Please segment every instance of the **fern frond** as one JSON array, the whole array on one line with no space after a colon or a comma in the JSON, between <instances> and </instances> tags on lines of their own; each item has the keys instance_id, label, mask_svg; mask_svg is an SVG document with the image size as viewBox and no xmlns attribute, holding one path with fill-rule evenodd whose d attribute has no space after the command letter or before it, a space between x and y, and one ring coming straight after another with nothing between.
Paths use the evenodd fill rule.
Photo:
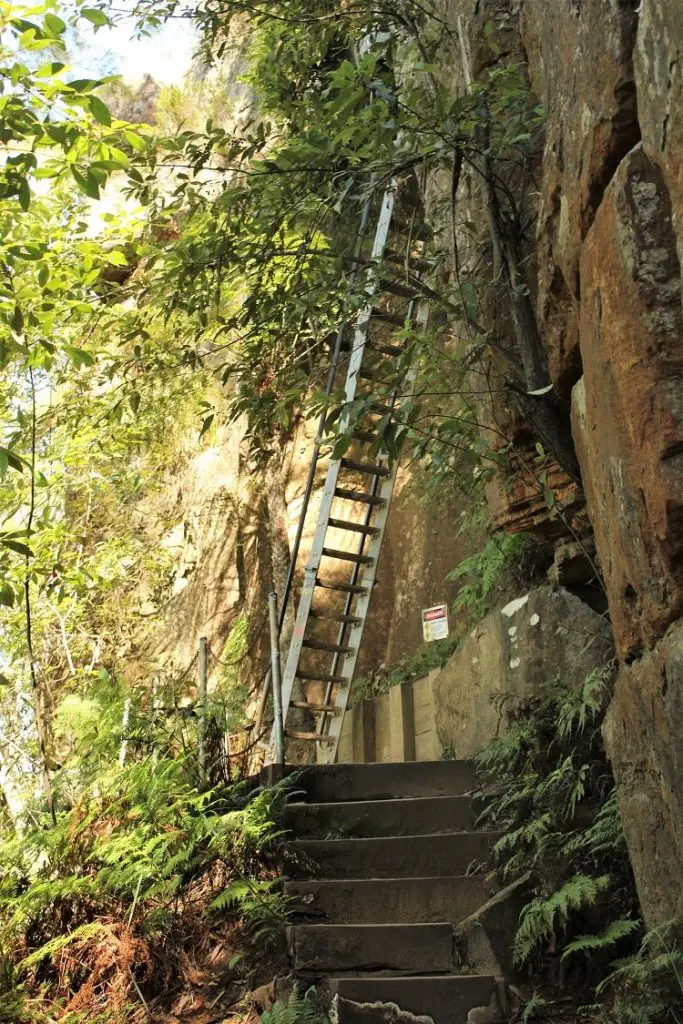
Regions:
<instances>
[{"instance_id":1,"label":"fern frond","mask_svg":"<svg viewBox=\"0 0 683 1024\"><path fill-rule=\"evenodd\" d=\"M606 891L610 883L610 878L606 875L596 877L580 874L576 874L559 889L546 898L536 897L521 911L519 927L514 939L513 954L515 961L518 965L524 964L539 945L553 937L560 928L564 929L572 913L586 907L593 906L600 894Z\"/></svg>"},{"instance_id":2,"label":"fern frond","mask_svg":"<svg viewBox=\"0 0 683 1024\"><path fill-rule=\"evenodd\" d=\"M295 989L286 1003L281 1001L276 1002L272 1008L261 1016L261 1024L329 1024L329 1018L316 1006L314 990L309 990L302 999Z\"/></svg>"},{"instance_id":3,"label":"fern frond","mask_svg":"<svg viewBox=\"0 0 683 1024\"><path fill-rule=\"evenodd\" d=\"M591 956L594 952L607 950L614 946L622 939L641 929L641 921L625 918L613 921L600 934L584 935L580 936L565 946L561 959L564 960L581 953Z\"/></svg>"},{"instance_id":4,"label":"fern frond","mask_svg":"<svg viewBox=\"0 0 683 1024\"><path fill-rule=\"evenodd\" d=\"M96 921L82 925L70 933L58 936L43 945L22 960L19 966L22 970L26 970L34 966L47 957L51 956L78 940L84 940L109 929L100 922Z\"/></svg>"}]
</instances>

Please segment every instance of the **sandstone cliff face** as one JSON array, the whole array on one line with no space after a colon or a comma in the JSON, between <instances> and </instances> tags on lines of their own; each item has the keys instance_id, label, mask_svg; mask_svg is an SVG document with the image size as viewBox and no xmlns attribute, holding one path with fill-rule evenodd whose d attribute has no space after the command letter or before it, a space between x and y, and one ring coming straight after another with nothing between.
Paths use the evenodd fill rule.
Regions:
<instances>
[{"instance_id":1,"label":"sandstone cliff face","mask_svg":"<svg viewBox=\"0 0 683 1024\"><path fill-rule=\"evenodd\" d=\"M433 681L436 729L442 745L451 745L455 758L473 758L483 747L504 730L508 713L514 712L520 701L543 694L547 685L559 680L570 686L579 686L590 672L605 665L613 655L611 632L606 620L565 589L542 586L497 608L473 628L460 647Z\"/></svg>"},{"instance_id":2,"label":"sandstone cliff face","mask_svg":"<svg viewBox=\"0 0 683 1024\"><path fill-rule=\"evenodd\" d=\"M249 461L243 425L239 422L220 430L211 444L187 458L184 468L168 481L154 500L153 514L144 519L162 524L148 531L150 542L168 551L173 559L172 579L157 604L146 609L139 656L130 662L132 675L195 678L199 636L206 635L215 658L209 660L213 678L221 673L217 661L236 621L243 615L250 625L241 677L255 687L263 677L270 657L267 630L268 593L275 586L281 592L284 572L296 533L317 424L302 422L281 453L281 469L265 471ZM466 542L454 530L458 509L421 505L419 491L412 486L409 471L400 472L380 565L358 674L371 674L383 664L395 664L422 644L421 608L453 600L458 586L445 580L446 574L468 554ZM295 608L302 571L310 550L326 465L323 459L306 521L292 603ZM343 549L354 543L346 533L338 532L333 544ZM327 575L345 571L333 563L325 568Z\"/></svg>"},{"instance_id":3,"label":"sandstone cliff face","mask_svg":"<svg viewBox=\"0 0 683 1024\"><path fill-rule=\"evenodd\" d=\"M540 179L537 230L537 312L546 347L551 376L562 399L572 398L574 435L599 562L604 576L620 669L606 729L643 910L649 925L681 914L683 898L683 765L683 705L680 651L683 604L683 321L681 261L683 254L683 8L677 0L562 0L553 4L542 0L461 5L473 34L482 18L506 16L518 26L517 44L526 55L532 88L548 112Z\"/></svg>"}]
</instances>

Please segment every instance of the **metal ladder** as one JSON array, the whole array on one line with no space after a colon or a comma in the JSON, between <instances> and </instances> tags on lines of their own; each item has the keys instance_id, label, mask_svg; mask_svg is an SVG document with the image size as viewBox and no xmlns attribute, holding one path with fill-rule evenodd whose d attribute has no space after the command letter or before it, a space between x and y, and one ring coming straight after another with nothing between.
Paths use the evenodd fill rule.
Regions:
<instances>
[{"instance_id":1,"label":"metal ladder","mask_svg":"<svg viewBox=\"0 0 683 1024\"><path fill-rule=\"evenodd\" d=\"M394 335L408 325L424 326L429 310L410 281L418 281L424 262L414 258L406 264L408 283L382 278L397 256L387 250L394 214L397 184L392 181L383 194L365 282L365 301L355 321L345 384L345 402L368 398L368 429L352 429L350 412L343 412L337 429L339 434L351 433L360 455L331 460L327 472L311 551L307 562L294 628L282 679L282 700L285 737L315 743L318 762L334 763L372 593L398 466L381 447L374 457L379 435L372 430L372 416L392 422L400 408L399 388L409 390L415 373L401 368L400 360L405 348ZM371 400L373 395L359 392L360 381L377 382L379 373L394 383L389 404ZM292 699L296 679L305 684L320 683L323 696L318 702ZM316 727L311 731L299 731L287 727L288 712L295 708L309 714ZM326 576L322 563L352 567L348 580ZM337 635L331 640L319 634L331 622ZM358 539L354 549L343 546L347 537ZM406 303L403 311L390 308L399 298ZM317 596L325 595L327 602L323 608Z\"/></svg>"}]
</instances>

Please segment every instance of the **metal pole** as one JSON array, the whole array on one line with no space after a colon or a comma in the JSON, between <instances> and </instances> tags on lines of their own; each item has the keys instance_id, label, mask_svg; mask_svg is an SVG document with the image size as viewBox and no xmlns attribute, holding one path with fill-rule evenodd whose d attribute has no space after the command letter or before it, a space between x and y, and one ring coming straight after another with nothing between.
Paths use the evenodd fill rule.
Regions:
<instances>
[{"instance_id":1,"label":"metal pole","mask_svg":"<svg viewBox=\"0 0 683 1024\"><path fill-rule=\"evenodd\" d=\"M208 667L208 650L207 637L201 636L199 642L199 695L198 718L198 757L200 782L203 786L206 781L206 734L207 712L207 689Z\"/></svg>"},{"instance_id":2,"label":"metal pole","mask_svg":"<svg viewBox=\"0 0 683 1024\"><path fill-rule=\"evenodd\" d=\"M124 703L121 731L122 735L119 756L119 765L122 769L124 767L127 755L128 743L128 732L131 708L131 697L126 697Z\"/></svg>"},{"instance_id":3,"label":"metal pole","mask_svg":"<svg viewBox=\"0 0 683 1024\"><path fill-rule=\"evenodd\" d=\"M274 591L269 594L269 609L271 656L271 667L273 702L274 720L275 755L277 764L284 768L285 760L283 714L280 669L279 634L279 629L277 609L277 593Z\"/></svg>"}]
</instances>

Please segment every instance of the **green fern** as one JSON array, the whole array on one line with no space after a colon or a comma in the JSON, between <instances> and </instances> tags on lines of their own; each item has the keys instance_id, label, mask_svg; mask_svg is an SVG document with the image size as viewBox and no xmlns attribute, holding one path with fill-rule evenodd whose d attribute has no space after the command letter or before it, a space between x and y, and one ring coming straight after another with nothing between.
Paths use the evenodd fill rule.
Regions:
<instances>
[{"instance_id":1,"label":"green fern","mask_svg":"<svg viewBox=\"0 0 683 1024\"><path fill-rule=\"evenodd\" d=\"M610 692L609 684L612 674L611 665L592 671L577 688L570 689L558 705L557 726L559 737L565 740L574 735L581 735L589 724L595 724L605 711Z\"/></svg>"},{"instance_id":2,"label":"green fern","mask_svg":"<svg viewBox=\"0 0 683 1024\"><path fill-rule=\"evenodd\" d=\"M599 934L582 935L566 945L563 951L561 959L565 960L573 956L584 954L589 957L597 951L610 950L623 939L632 935L641 929L641 921L625 918L613 921Z\"/></svg>"},{"instance_id":3,"label":"green fern","mask_svg":"<svg viewBox=\"0 0 683 1024\"><path fill-rule=\"evenodd\" d=\"M514 939L513 954L515 962L520 966L527 962L538 946L554 937L560 929L565 929L572 913L594 906L600 894L605 892L609 888L610 878L606 875L595 877L577 874L570 879L559 889L546 898L536 897L521 911L519 927Z\"/></svg>"},{"instance_id":4,"label":"green fern","mask_svg":"<svg viewBox=\"0 0 683 1024\"><path fill-rule=\"evenodd\" d=\"M683 953L678 946L673 925L668 923L646 933L636 953L613 963L613 971L598 985L597 995L609 1000L609 1011L605 1018L607 1024L683 1024Z\"/></svg>"},{"instance_id":5,"label":"green fern","mask_svg":"<svg viewBox=\"0 0 683 1024\"><path fill-rule=\"evenodd\" d=\"M56 937L43 945L21 961L19 966L21 970L25 971L35 966L42 960L51 956L77 941L84 941L107 930L105 925L98 921L82 925L71 932Z\"/></svg>"},{"instance_id":6,"label":"green fern","mask_svg":"<svg viewBox=\"0 0 683 1024\"><path fill-rule=\"evenodd\" d=\"M536 991L532 996L524 1005L521 1011L521 1015L519 1019L520 1024L527 1024L537 1016L539 1011L543 1011L549 1004L545 998Z\"/></svg>"},{"instance_id":7,"label":"green fern","mask_svg":"<svg viewBox=\"0 0 683 1024\"><path fill-rule=\"evenodd\" d=\"M470 581L461 586L453 605L454 611L467 610L472 620L478 621L490 611L496 596L496 590L503 574L519 563L523 555L535 546L534 541L526 534L517 534L511 535L501 531L493 536L482 550L461 561L447 576L448 581L457 581L470 576Z\"/></svg>"},{"instance_id":8,"label":"green fern","mask_svg":"<svg viewBox=\"0 0 683 1024\"><path fill-rule=\"evenodd\" d=\"M271 1010L264 1013L261 1017L262 1024L329 1024L329 1017L321 1011L315 1000L315 989L310 989L302 999L296 990L292 992L287 1002L279 1001L275 1003Z\"/></svg>"}]
</instances>

